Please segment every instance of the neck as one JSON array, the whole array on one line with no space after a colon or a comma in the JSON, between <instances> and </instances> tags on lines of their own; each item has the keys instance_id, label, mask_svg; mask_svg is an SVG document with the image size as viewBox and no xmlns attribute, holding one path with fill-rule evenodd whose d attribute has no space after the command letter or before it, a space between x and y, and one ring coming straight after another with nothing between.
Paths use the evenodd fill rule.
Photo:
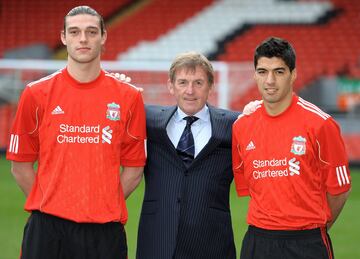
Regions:
<instances>
[{"instance_id":1,"label":"neck","mask_svg":"<svg viewBox=\"0 0 360 259\"><path fill-rule=\"evenodd\" d=\"M282 102L273 102L275 103L268 102L264 100L264 106L266 110L267 113L271 116L276 116L282 113L291 105L292 99L292 95L289 96L291 97L284 99L286 100L282 100Z\"/></svg>"},{"instance_id":2,"label":"neck","mask_svg":"<svg viewBox=\"0 0 360 259\"><path fill-rule=\"evenodd\" d=\"M69 57L68 60L67 69L69 74L76 80L81 83L87 83L93 81L99 76L101 69L100 63L100 59L98 59L88 63L80 63L75 61Z\"/></svg>"}]
</instances>

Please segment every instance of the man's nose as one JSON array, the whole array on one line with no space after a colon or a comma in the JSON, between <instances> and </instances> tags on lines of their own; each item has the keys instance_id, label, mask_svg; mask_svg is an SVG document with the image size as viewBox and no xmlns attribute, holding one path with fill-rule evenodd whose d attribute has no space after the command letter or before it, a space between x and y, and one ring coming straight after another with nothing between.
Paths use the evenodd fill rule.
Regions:
<instances>
[{"instance_id":1,"label":"man's nose","mask_svg":"<svg viewBox=\"0 0 360 259\"><path fill-rule=\"evenodd\" d=\"M187 85L186 89L186 93L188 94L192 94L194 89L194 87L191 83Z\"/></svg>"},{"instance_id":2,"label":"man's nose","mask_svg":"<svg viewBox=\"0 0 360 259\"><path fill-rule=\"evenodd\" d=\"M87 41L87 37L86 32L81 32L80 35L80 41L82 42L86 42Z\"/></svg>"},{"instance_id":3,"label":"man's nose","mask_svg":"<svg viewBox=\"0 0 360 259\"><path fill-rule=\"evenodd\" d=\"M275 81L275 77L273 72L269 72L266 78L266 83L269 84L273 84Z\"/></svg>"}]
</instances>

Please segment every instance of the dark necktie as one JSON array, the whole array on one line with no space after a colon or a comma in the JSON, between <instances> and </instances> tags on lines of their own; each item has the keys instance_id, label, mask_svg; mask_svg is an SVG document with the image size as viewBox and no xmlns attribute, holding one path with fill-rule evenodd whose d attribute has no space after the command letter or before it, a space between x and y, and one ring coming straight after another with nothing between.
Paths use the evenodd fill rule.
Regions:
<instances>
[{"instance_id":1,"label":"dark necktie","mask_svg":"<svg viewBox=\"0 0 360 259\"><path fill-rule=\"evenodd\" d=\"M188 167L194 158L195 149L194 144L194 140L193 135L191 131L191 126L198 118L194 116L188 116L182 119L186 120L186 125L184 130L180 138L178 145L176 149L178 154L181 158L187 167Z\"/></svg>"}]
</instances>

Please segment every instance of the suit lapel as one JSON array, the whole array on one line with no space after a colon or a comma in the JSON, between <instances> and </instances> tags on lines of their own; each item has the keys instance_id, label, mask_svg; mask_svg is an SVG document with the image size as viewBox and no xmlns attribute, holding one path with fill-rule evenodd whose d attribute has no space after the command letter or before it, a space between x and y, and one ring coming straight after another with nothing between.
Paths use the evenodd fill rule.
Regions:
<instances>
[{"instance_id":1,"label":"suit lapel","mask_svg":"<svg viewBox=\"0 0 360 259\"><path fill-rule=\"evenodd\" d=\"M166 146L171 147L173 147L173 145L167 134L166 128L169 121L173 115L176 110L177 107L175 106L171 106L169 107L163 107L161 111L161 116L157 116L157 117L153 119L156 121L156 125L159 125L160 132L160 136L157 137L161 138L161 141L162 143L166 143Z\"/></svg>"},{"instance_id":2,"label":"suit lapel","mask_svg":"<svg viewBox=\"0 0 360 259\"><path fill-rule=\"evenodd\" d=\"M227 122L223 119L225 115L225 113L209 105L209 109L212 131L212 135L209 141L194 160L189 168L190 168L200 162L205 157L210 153L221 143L222 135L228 128ZM181 166L185 167L185 165L181 159L177 154L176 149L169 138L167 134L166 127L169 121L173 115L177 108L176 106L172 106L168 107L162 107L161 116L158 116L154 119L159 127L160 131L158 136L161 143L164 143L164 146L168 148L170 153L172 153L178 162Z\"/></svg>"},{"instance_id":3,"label":"suit lapel","mask_svg":"<svg viewBox=\"0 0 360 259\"><path fill-rule=\"evenodd\" d=\"M223 119L225 115L225 113L211 106L209 106L209 110L211 123L212 131L212 135L209 141L194 160L190 167L194 165L200 161L215 149L221 142L222 137L221 136L228 128L227 122Z\"/></svg>"},{"instance_id":4,"label":"suit lapel","mask_svg":"<svg viewBox=\"0 0 360 259\"><path fill-rule=\"evenodd\" d=\"M176 159L172 160L177 163L180 167L185 167L185 165L182 160L178 155L176 151L176 149L167 134L166 128L169 121L175 112L177 108L177 106L172 106L168 107L162 107L161 110L161 115L154 118L154 119L159 127L159 136L155 137L159 137L159 141L160 143L164 143L164 146L168 149L169 153L170 154Z\"/></svg>"}]
</instances>

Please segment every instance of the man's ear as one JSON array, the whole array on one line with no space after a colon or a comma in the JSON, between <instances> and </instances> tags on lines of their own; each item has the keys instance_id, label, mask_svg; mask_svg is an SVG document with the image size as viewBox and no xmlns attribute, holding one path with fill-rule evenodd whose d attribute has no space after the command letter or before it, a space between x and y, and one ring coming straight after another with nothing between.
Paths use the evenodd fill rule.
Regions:
<instances>
[{"instance_id":1,"label":"man's ear","mask_svg":"<svg viewBox=\"0 0 360 259\"><path fill-rule=\"evenodd\" d=\"M174 93L174 86L170 79L168 79L167 83L167 87L169 91L173 96Z\"/></svg>"},{"instance_id":2,"label":"man's ear","mask_svg":"<svg viewBox=\"0 0 360 259\"><path fill-rule=\"evenodd\" d=\"M66 46L65 32L63 29L61 32L61 39L62 43Z\"/></svg>"},{"instance_id":3,"label":"man's ear","mask_svg":"<svg viewBox=\"0 0 360 259\"><path fill-rule=\"evenodd\" d=\"M256 83L256 70L253 75L253 78Z\"/></svg>"},{"instance_id":4,"label":"man's ear","mask_svg":"<svg viewBox=\"0 0 360 259\"><path fill-rule=\"evenodd\" d=\"M107 39L107 32L105 29L104 32L102 36L102 39L101 44L104 45Z\"/></svg>"},{"instance_id":5,"label":"man's ear","mask_svg":"<svg viewBox=\"0 0 360 259\"><path fill-rule=\"evenodd\" d=\"M214 92L215 84L214 83L211 85L210 86L209 94L212 94Z\"/></svg>"},{"instance_id":6,"label":"man's ear","mask_svg":"<svg viewBox=\"0 0 360 259\"><path fill-rule=\"evenodd\" d=\"M292 85L295 81L297 77L297 71L295 67L291 73L291 83Z\"/></svg>"}]
</instances>

